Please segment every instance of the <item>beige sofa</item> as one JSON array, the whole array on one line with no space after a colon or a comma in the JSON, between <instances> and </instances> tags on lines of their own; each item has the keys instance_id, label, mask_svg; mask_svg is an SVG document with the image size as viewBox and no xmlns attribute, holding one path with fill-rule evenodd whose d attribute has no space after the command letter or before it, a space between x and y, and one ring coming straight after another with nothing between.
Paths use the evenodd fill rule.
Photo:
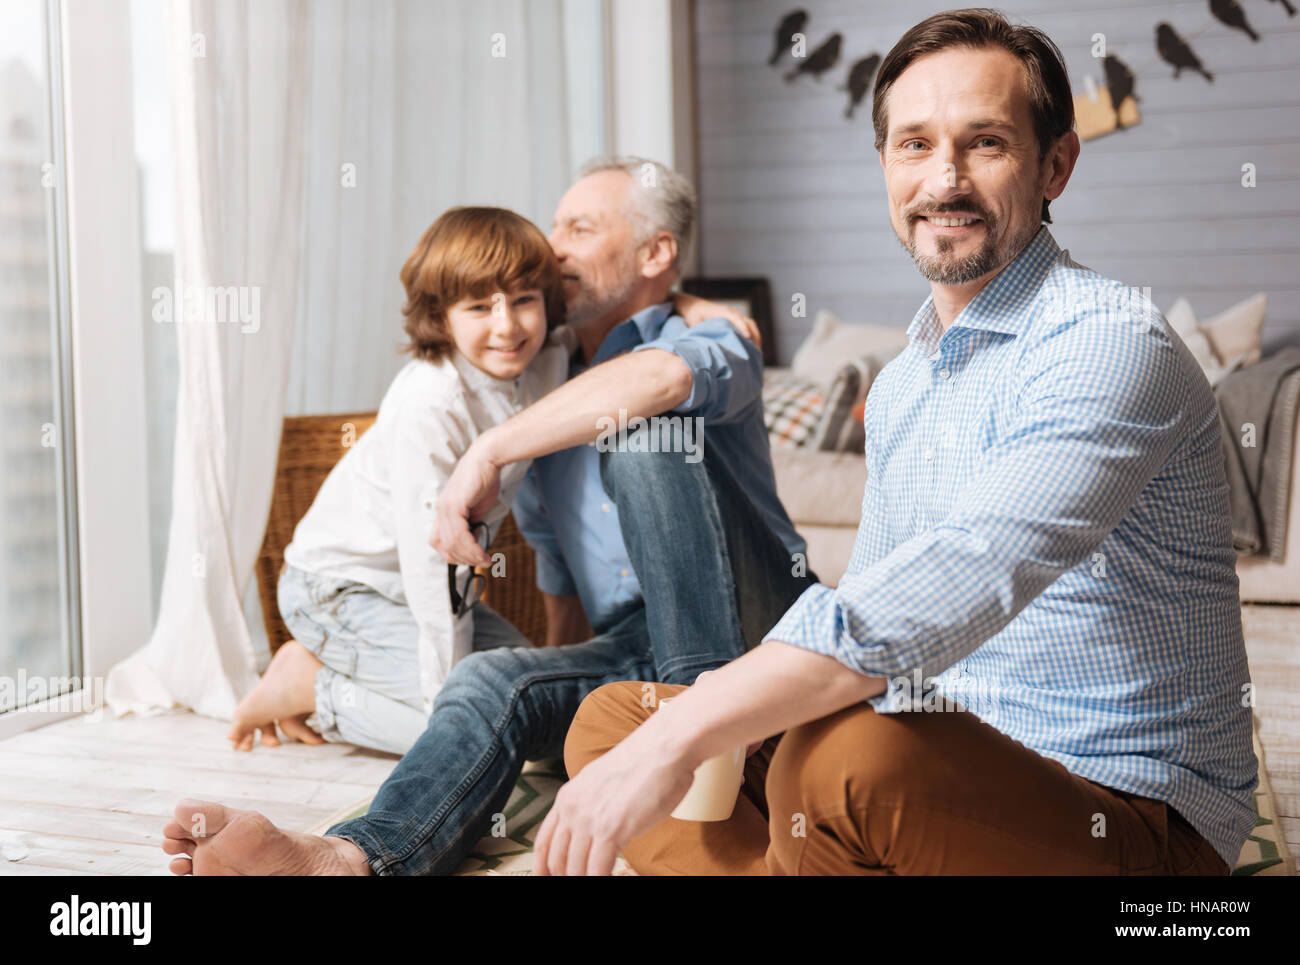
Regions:
<instances>
[{"instance_id":1,"label":"beige sofa","mask_svg":"<svg viewBox=\"0 0 1300 965\"><path fill-rule=\"evenodd\" d=\"M791 447L773 447L772 454L778 493L797 530L808 542L808 564L827 585L836 585L847 567L859 518L866 470L862 456L852 453L823 452ZM1285 557L1282 563L1272 563L1265 557L1240 557L1237 563L1242 602L1300 603L1300 486L1296 478L1300 473L1299 465L1293 467ZM1296 462L1300 464L1300 419L1297 422Z\"/></svg>"}]
</instances>

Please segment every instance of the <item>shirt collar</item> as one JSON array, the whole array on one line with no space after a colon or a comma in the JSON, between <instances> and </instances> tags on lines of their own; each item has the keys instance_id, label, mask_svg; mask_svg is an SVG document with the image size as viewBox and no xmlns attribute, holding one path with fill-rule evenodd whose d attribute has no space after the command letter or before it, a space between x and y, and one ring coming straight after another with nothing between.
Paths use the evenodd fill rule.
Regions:
<instances>
[{"instance_id":1,"label":"shirt collar","mask_svg":"<svg viewBox=\"0 0 1300 965\"><path fill-rule=\"evenodd\" d=\"M450 351L449 358L461 380L474 392L512 393L516 385L517 379L499 379L478 368L458 349L453 346Z\"/></svg>"},{"instance_id":2,"label":"shirt collar","mask_svg":"<svg viewBox=\"0 0 1300 965\"><path fill-rule=\"evenodd\" d=\"M611 358L636 345L653 341L658 338L663 326L674 313L674 307L671 299L663 302L646 307L612 329L605 337L592 360L593 365Z\"/></svg>"},{"instance_id":3,"label":"shirt collar","mask_svg":"<svg viewBox=\"0 0 1300 965\"><path fill-rule=\"evenodd\" d=\"M969 302L950 326L988 330L1014 335L1019 334L1030 317L1043 280L1062 252L1045 224L1014 259L1008 264ZM943 334L931 293L917 312L906 331L909 340L919 343L927 356L933 355Z\"/></svg>"}]
</instances>

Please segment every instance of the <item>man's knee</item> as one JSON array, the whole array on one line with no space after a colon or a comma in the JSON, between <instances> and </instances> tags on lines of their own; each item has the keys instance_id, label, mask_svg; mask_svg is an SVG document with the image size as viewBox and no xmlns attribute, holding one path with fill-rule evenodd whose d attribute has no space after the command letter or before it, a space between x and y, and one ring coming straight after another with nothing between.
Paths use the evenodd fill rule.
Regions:
<instances>
[{"instance_id":1,"label":"man's knee","mask_svg":"<svg viewBox=\"0 0 1300 965\"><path fill-rule=\"evenodd\" d=\"M891 804L908 795L908 787L930 780L924 735L916 732L914 725L934 723L918 719L923 715L899 714L878 714L871 708L861 704L791 729L782 739L773 758L767 781L767 796L773 824L774 838L778 821L791 825L809 819L810 812L831 810L857 812L876 804Z\"/></svg>"},{"instance_id":2,"label":"man's knee","mask_svg":"<svg viewBox=\"0 0 1300 965\"><path fill-rule=\"evenodd\" d=\"M564 752L567 773L572 778L585 766L611 749L653 713L660 699L682 691L685 687L638 681L618 681L601 686L587 695L579 706L566 738Z\"/></svg>"},{"instance_id":3,"label":"man's knee","mask_svg":"<svg viewBox=\"0 0 1300 965\"><path fill-rule=\"evenodd\" d=\"M652 424L627 433L626 442L617 439L612 446L601 449L599 457L600 478L604 489L611 498L618 499L621 493L630 499L642 496L648 488L661 485L670 490L678 489L691 475L700 474L700 478L705 478L704 462L697 458L688 458L688 454L654 431Z\"/></svg>"},{"instance_id":4,"label":"man's knee","mask_svg":"<svg viewBox=\"0 0 1300 965\"><path fill-rule=\"evenodd\" d=\"M443 704L469 705L480 709L481 713L491 717L499 714L503 706L528 691L533 683L550 679L546 666L538 666L535 658L540 648L529 647L499 647L470 653L453 666L438 695L437 701Z\"/></svg>"}]
</instances>

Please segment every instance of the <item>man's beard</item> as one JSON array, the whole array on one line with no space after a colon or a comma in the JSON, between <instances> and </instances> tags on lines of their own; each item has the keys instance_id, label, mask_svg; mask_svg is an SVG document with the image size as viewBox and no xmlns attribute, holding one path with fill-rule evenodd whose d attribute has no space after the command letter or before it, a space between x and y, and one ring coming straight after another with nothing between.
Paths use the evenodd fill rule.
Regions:
<instances>
[{"instance_id":1,"label":"man's beard","mask_svg":"<svg viewBox=\"0 0 1300 965\"><path fill-rule=\"evenodd\" d=\"M636 267L634 261L629 260L628 266L617 274L622 282L618 287L599 290L589 287L581 276L577 277L577 291L566 304L566 323L573 327L580 327L603 318L629 300L636 283Z\"/></svg>"},{"instance_id":2,"label":"man's beard","mask_svg":"<svg viewBox=\"0 0 1300 965\"><path fill-rule=\"evenodd\" d=\"M997 242L996 230L997 222L983 211L977 213L984 226L984 239L977 251L957 259L951 255L957 243L952 238L942 235L935 235L936 256L921 254L916 241L916 232L920 218L910 217L910 237L906 240L899 234L899 241L912 258L923 277L932 282L945 285L959 285L973 281L1003 266L1017 254L1032 237L1032 233L1011 239L1010 243L1000 248ZM928 212L941 218L944 212Z\"/></svg>"}]
</instances>

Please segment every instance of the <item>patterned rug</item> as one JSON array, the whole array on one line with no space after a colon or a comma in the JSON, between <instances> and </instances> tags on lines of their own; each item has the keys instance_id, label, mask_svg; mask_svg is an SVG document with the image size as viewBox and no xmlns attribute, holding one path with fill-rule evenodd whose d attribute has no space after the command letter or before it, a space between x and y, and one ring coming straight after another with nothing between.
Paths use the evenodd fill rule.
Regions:
<instances>
[{"instance_id":1,"label":"patterned rug","mask_svg":"<svg viewBox=\"0 0 1300 965\"><path fill-rule=\"evenodd\" d=\"M485 836L458 870L456 875L531 875L533 871L533 848L535 837L559 787L566 778L562 761L558 760L531 762L525 767L507 804L502 834ZM1232 875L1237 876L1271 875L1294 876L1295 867L1277 820L1272 790L1267 778L1263 749L1259 739L1257 718L1254 733L1254 747L1260 766L1259 785L1253 797L1258 821L1245 844ZM366 814L371 797L343 810L311 830L320 835L337 822ZM636 875L620 856L613 872L617 875Z\"/></svg>"},{"instance_id":2,"label":"patterned rug","mask_svg":"<svg viewBox=\"0 0 1300 965\"><path fill-rule=\"evenodd\" d=\"M1244 845L1232 874L1236 876L1294 876L1297 872L1277 818L1274 795L1268 777L1263 748L1259 736L1259 717L1254 717L1254 747L1259 763L1259 785L1253 796L1257 817L1256 825Z\"/></svg>"}]
</instances>

